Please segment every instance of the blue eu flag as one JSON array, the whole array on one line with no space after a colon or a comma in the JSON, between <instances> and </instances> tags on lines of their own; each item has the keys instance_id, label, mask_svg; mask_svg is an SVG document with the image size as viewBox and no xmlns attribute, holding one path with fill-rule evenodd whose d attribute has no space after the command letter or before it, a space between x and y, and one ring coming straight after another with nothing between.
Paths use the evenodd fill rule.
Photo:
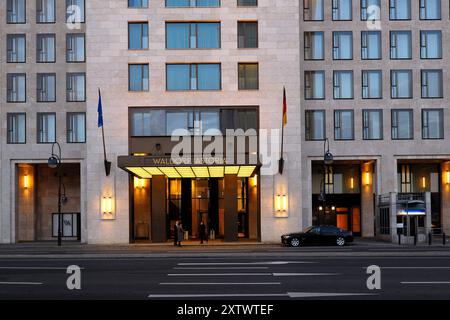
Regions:
<instances>
[{"instance_id":1,"label":"blue eu flag","mask_svg":"<svg viewBox=\"0 0 450 320\"><path fill-rule=\"evenodd\" d=\"M102 104L101 93L99 88L98 108L98 128L103 127L103 117Z\"/></svg>"}]
</instances>

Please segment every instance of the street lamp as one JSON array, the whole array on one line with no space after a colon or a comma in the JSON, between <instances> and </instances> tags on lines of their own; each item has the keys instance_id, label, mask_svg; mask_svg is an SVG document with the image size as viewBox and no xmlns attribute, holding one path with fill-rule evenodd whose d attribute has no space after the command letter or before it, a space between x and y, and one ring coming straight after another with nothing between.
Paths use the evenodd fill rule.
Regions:
<instances>
[{"instance_id":1,"label":"street lamp","mask_svg":"<svg viewBox=\"0 0 450 320\"><path fill-rule=\"evenodd\" d=\"M331 165L333 162L333 156L329 150L329 139L325 137L324 141L323 166L323 174L324 172L323 179L322 190L320 195L319 197L319 201L322 201L323 205L322 204L324 215L326 211L325 203L326 201L326 184L327 166Z\"/></svg>"},{"instance_id":2,"label":"street lamp","mask_svg":"<svg viewBox=\"0 0 450 320\"><path fill-rule=\"evenodd\" d=\"M62 238L62 225L61 204L62 206L61 199L62 180L61 167L61 147L59 143L55 141L52 145L52 148L51 155L48 160L48 167L52 169L57 169L58 183L58 246L61 246ZM55 144L56 145L58 146L58 154L55 154L54 149Z\"/></svg>"}]
</instances>

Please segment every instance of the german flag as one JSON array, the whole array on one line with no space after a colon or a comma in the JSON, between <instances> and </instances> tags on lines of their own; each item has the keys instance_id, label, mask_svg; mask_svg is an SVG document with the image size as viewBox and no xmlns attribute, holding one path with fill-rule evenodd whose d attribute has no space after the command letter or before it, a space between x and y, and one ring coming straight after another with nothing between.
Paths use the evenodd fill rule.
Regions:
<instances>
[{"instance_id":1,"label":"german flag","mask_svg":"<svg viewBox=\"0 0 450 320\"><path fill-rule=\"evenodd\" d=\"M287 107L286 94L285 87L283 87L283 117L282 122L283 128L287 123Z\"/></svg>"}]
</instances>

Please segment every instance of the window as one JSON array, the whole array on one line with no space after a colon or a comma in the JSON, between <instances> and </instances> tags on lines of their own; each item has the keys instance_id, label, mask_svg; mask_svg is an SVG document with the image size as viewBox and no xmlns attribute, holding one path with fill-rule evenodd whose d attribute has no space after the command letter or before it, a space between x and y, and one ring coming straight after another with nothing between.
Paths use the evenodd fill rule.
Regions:
<instances>
[{"instance_id":1,"label":"window","mask_svg":"<svg viewBox=\"0 0 450 320\"><path fill-rule=\"evenodd\" d=\"M56 113L37 113L37 143L54 143L56 140Z\"/></svg>"},{"instance_id":2,"label":"window","mask_svg":"<svg viewBox=\"0 0 450 320\"><path fill-rule=\"evenodd\" d=\"M220 5L220 0L166 0L166 7L219 7Z\"/></svg>"},{"instance_id":3,"label":"window","mask_svg":"<svg viewBox=\"0 0 450 320\"><path fill-rule=\"evenodd\" d=\"M411 31L390 31L390 59L412 59L412 48L411 35Z\"/></svg>"},{"instance_id":4,"label":"window","mask_svg":"<svg viewBox=\"0 0 450 320\"><path fill-rule=\"evenodd\" d=\"M220 48L220 23L206 23L166 23L166 48L171 49L178 49L199 48L203 49L208 48Z\"/></svg>"},{"instance_id":5,"label":"window","mask_svg":"<svg viewBox=\"0 0 450 320\"><path fill-rule=\"evenodd\" d=\"M423 20L440 20L441 18L441 0L420 0L420 19Z\"/></svg>"},{"instance_id":6,"label":"window","mask_svg":"<svg viewBox=\"0 0 450 320\"><path fill-rule=\"evenodd\" d=\"M135 108L131 113L131 122L132 126L131 135L134 136L165 136L166 134L165 123L166 125L165 115L165 111L160 109L151 109Z\"/></svg>"},{"instance_id":7,"label":"window","mask_svg":"<svg viewBox=\"0 0 450 320\"><path fill-rule=\"evenodd\" d=\"M408 98L412 98L413 94L412 93L412 70L391 70L391 98L395 99Z\"/></svg>"},{"instance_id":8,"label":"window","mask_svg":"<svg viewBox=\"0 0 450 320\"><path fill-rule=\"evenodd\" d=\"M304 21L323 21L324 19L324 0L303 0L303 13Z\"/></svg>"},{"instance_id":9,"label":"window","mask_svg":"<svg viewBox=\"0 0 450 320\"><path fill-rule=\"evenodd\" d=\"M38 73L37 76L37 102L55 102L56 100L56 74L42 74Z\"/></svg>"},{"instance_id":10,"label":"window","mask_svg":"<svg viewBox=\"0 0 450 320\"><path fill-rule=\"evenodd\" d=\"M26 61L26 38L25 34L8 34L7 37L7 62L10 63L25 63Z\"/></svg>"},{"instance_id":11,"label":"window","mask_svg":"<svg viewBox=\"0 0 450 320\"><path fill-rule=\"evenodd\" d=\"M324 140L326 135L325 122L325 110L305 110L305 140L308 141L320 140Z\"/></svg>"},{"instance_id":12,"label":"window","mask_svg":"<svg viewBox=\"0 0 450 320\"><path fill-rule=\"evenodd\" d=\"M55 52L55 35L53 34L38 34L37 37L37 53L36 58L38 63L51 63L55 62L56 53Z\"/></svg>"},{"instance_id":13,"label":"window","mask_svg":"<svg viewBox=\"0 0 450 320\"><path fill-rule=\"evenodd\" d=\"M354 96L353 91L353 71L333 71L333 95L334 99L353 99Z\"/></svg>"},{"instance_id":14,"label":"window","mask_svg":"<svg viewBox=\"0 0 450 320\"><path fill-rule=\"evenodd\" d=\"M144 23L129 23L128 25L129 43L129 49L136 50L144 49L148 49L149 40L148 35L148 23L146 22Z\"/></svg>"},{"instance_id":15,"label":"window","mask_svg":"<svg viewBox=\"0 0 450 320\"><path fill-rule=\"evenodd\" d=\"M66 0L66 19L67 23L84 23L85 21L85 0Z\"/></svg>"},{"instance_id":16,"label":"window","mask_svg":"<svg viewBox=\"0 0 450 320\"><path fill-rule=\"evenodd\" d=\"M442 74L442 70L421 70L421 92L422 98L443 98L443 87Z\"/></svg>"},{"instance_id":17,"label":"window","mask_svg":"<svg viewBox=\"0 0 450 320\"><path fill-rule=\"evenodd\" d=\"M238 48L258 48L258 22L238 22Z\"/></svg>"},{"instance_id":18,"label":"window","mask_svg":"<svg viewBox=\"0 0 450 320\"><path fill-rule=\"evenodd\" d=\"M442 59L442 35L441 31L432 31L426 30L428 31L420 31L420 55L421 59Z\"/></svg>"},{"instance_id":19,"label":"window","mask_svg":"<svg viewBox=\"0 0 450 320\"><path fill-rule=\"evenodd\" d=\"M85 34L67 34L66 39L66 61L69 62L85 62Z\"/></svg>"},{"instance_id":20,"label":"window","mask_svg":"<svg viewBox=\"0 0 450 320\"><path fill-rule=\"evenodd\" d=\"M128 0L128 7L131 8L148 8L149 4L149 0Z\"/></svg>"},{"instance_id":21,"label":"window","mask_svg":"<svg viewBox=\"0 0 450 320\"><path fill-rule=\"evenodd\" d=\"M304 32L304 60L324 60L324 32Z\"/></svg>"},{"instance_id":22,"label":"window","mask_svg":"<svg viewBox=\"0 0 450 320\"><path fill-rule=\"evenodd\" d=\"M334 21L339 20L352 20L352 0L332 0L332 18Z\"/></svg>"},{"instance_id":23,"label":"window","mask_svg":"<svg viewBox=\"0 0 450 320\"><path fill-rule=\"evenodd\" d=\"M69 102L83 102L86 100L85 97L85 91L86 83L85 74L83 73L68 73L67 76L67 85L66 100Z\"/></svg>"},{"instance_id":24,"label":"window","mask_svg":"<svg viewBox=\"0 0 450 320\"><path fill-rule=\"evenodd\" d=\"M361 59L365 60L374 59L381 59L382 55L381 44L381 31L361 31Z\"/></svg>"},{"instance_id":25,"label":"window","mask_svg":"<svg viewBox=\"0 0 450 320\"><path fill-rule=\"evenodd\" d=\"M239 77L238 86L238 90L255 90L259 89L258 63L238 63L238 79Z\"/></svg>"},{"instance_id":26,"label":"window","mask_svg":"<svg viewBox=\"0 0 450 320\"><path fill-rule=\"evenodd\" d=\"M22 144L26 143L26 113L7 113L7 144Z\"/></svg>"},{"instance_id":27,"label":"window","mask_svg":"<svg viewBox=\"0 0 450 320\"><path fill-rule=\"evenodd\" d=\"M382 98L382 72L379 70L362 70L362 99L378 99Z\"/></svg>"},{"instance_id":28,"label":"window","mask_svg":"<svg viewBox=\"0 0 450 320\"><path fill-rule=\"evenodd\" d=\"M363 140L383 140L383 110L363 110Z\"/></svg>"},{"instance_id":29,"label":"window","mask_svg":"<svg viewBox=\"0 0 450 320\"><path fill-rule=\"evenodd\" d=\"M361 0L361 19L362 21L366 21L370 20L371 21L376 20L380 20L380 15L381 5L380 0Z\"/></svg>"},{"instance_id":30,"label":"window","mask_svg":"<svg viewBox=\"0 0 450 320\"><path fill-rule=\"evenodd\" d=\"M306 100L325 99L325 71L305 71L305 91L304 95Z\"/></svg>"},{"instance_id":31,"label":"window","mask_svg":"<svg viewBox=\"0 0 450 320\"><path fill-rule=\"evenodd\" d=\"M15 24L20 23L26 23L26 4L25 0L7 0L7 23Z\"/></svg>"},{"instance_id":32,"label":"window","mask_svg":"<svg viewBox=\"0 0 450 320\"><path fill-rule=\"evenodd\" d=\"M342 31L338 32L333 32L333 60L349 60L353 59L353 36L351 31Z\"/></svg>"},{"instance_id":33,"label":"window","mask_svg":"<svg viewBox=\"0 0 450 320\"><path fill-rule=\"evenodd\" d=\"M411 18L411 0L389 0L389 14L390 20L410 20Z\"/></svg>"},{"instance_id":34,"label":"window","mask_svg":"<svg viewBox=\"0 0 450 320\"><path fill-rule=\"evenodd\" d=\"M258 1L256 0L237 0L237 6L250 7L254 7L258 6Z\"/></svg>"},{"instance_id":35,"label":"window","mask_svg":"<svg viewBox=\"0 0 450 320\"><path fill-rule=\"evenodd\" d=\"M26 75L24 74L7 74L7 102L26 102Z\"/></svg>"},{"instance_id":36,"label":"window","mask_svg":"<svg viewBox=\"0 0 450 320\"><path fill-rule=\"evenodd\" d=\"M36 22L39 23L55 23L55 0L36 0Z\"/></svg>"},{"instance_id":37,"label":"window","mask_svg":"<svg viewBox=\"0 0 450 320\"><path fill-rule=\"evenodd\" d=\"M443 109L422 109L422 139L443 139L444 137L443 111Z\"/></svg>"},{"instance_id":38,"label":"window","mask_svg":"<svg viewBox=\"0 0 450 320\"><path fill-rule=\"evenodd\" d=\"M129 91L149 91L149 65L147 64L133 64L129 65Z\"/></svg>"},{"instance_id":39,"label":"window","mask_svg":"<svg viewBox=\"0 0 450 320\"><path fill-rule=\"evenodd\" d=\"M85 113L67 113L67 127L66 125L67 131L67 143L86 143L86 124Z\"/></svg>"},{"instance_id":40,"label":"window","mask_svg":"<svg viewBox=\"0 0 450 320\"><path fill-rule=\"evenodd\" d=\"M221 90L221 68L220 64L167 64L166 71L167 90L171 91L174 90Z\"/></svg>"},{"instance_id":41,"label":"window","mask_svg":"<svg viewBox=\"0 0 450 320\"><path fill-rule=\"evenodd\" d=\"M334 140L354 140L354 114L353 110L334 110Z\"/></svg>"},{"instance_id":42,"label":"window","mask_svg":"<svg viewBox=\"0 0 450 320\"><path fill-rule=\"evenodd\" d=\"M413 139L413 111L408 109L404 109L400 110L392 110L391 113L392 130L391 133L393 140L398 140Z\"/></svg>"}]
</instances>

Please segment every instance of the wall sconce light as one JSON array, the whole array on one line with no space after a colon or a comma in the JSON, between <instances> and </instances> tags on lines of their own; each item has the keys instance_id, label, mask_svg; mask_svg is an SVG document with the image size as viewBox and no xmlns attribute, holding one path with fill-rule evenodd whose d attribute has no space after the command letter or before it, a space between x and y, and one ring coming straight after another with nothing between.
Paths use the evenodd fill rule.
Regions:
<instances>
[{"instance_id":1,"label":"wall sconce light","mask_svg":"<svg viewBox=\"0 0 450 320\"><path fill-rule=\"evenodd\" d=\"M371 184L371 180L370 171L369 173L368 171L364 173L364 178L365 182L364 182L366 186L369 186Z\"/></svg>"},{"instance_id":2,"label":"wall sconce light","mask_svg":"<svg viewBox=\"0 0 450 320\"><path fill-rule=\"evenodd\" d=\"M448 169L445 174L445 182L448 186L450 183L450 172Z\"/></svg>"},{"instance_id":3,"label":"wall sconce light","mask_svg":"<svg viewBox=\"0 0 450 320\"><path fill-rule=\"evenodd\" d=\"M257 174L255 174L252 179L252 183L255 188L257 185Z\"/></svg>"},{"instance_id":4,"label":"wall sconce light","mask_svg":"<svg viewBox=\"0 0 450 320\"><path fill-rule=\"evenodd\" d=\"M322 211L323 209L323 207L321 206L319 206L319 211Z\"/></svg>"},{"instance_id":5,"label":"wall sconce light","mask_svg":"<svg viewBox=\"0 0 450 320\"><path fill-rule=\"evenodd\" d=\"M29 177L28 175L24 175L23 178L23 183L24 189L28 189L30 186L29 181Z\"/></svg>"},{"instance_id":6,"label":"wall sconce light","mask_svg":"<svg viewBox=\"0 0 450 320\"><path fill-rule=\"evenodd\" d=\"M352 178L354 177L350 178L350 189L353 190L354 188L354 178Z\"/></svg>"},{"instance_id":7,"label":"wall sconce light","mask_svg":"<svg viewBox=\"0 0 450 320\"><path fill-rule=\"evenodd\" d=\"M333 211L335 211L336 207L334 206L332 206L331 209Z\"/></svg>"},{"instance_id":8,"label":"wall sconce light","mask_svg":"<svg viewBox=\"0 0 450 320\"><path fill-rule=\"evenodd\" d=\"M134 177L134 187L137 188L145 188L146 184L146 183L145 179L141 179L137 177Z\"/></svg>"},{"instance_id":9,"label":"wall sconce light","mask_svg":"<svg viewBox=\"0 0 450 320\"><path fill-rule=\"evenodd\" d=\"M422 182L421 185L422 183L422 188L425 189L426 187L426 177L422 177L421 182Z\"/></svg>"},{"instance_id":10,"label":"wall sconce light","mask_svg":"<svg viewBox=\"0 0 450 320\"><path fill-rule=\"evenodd\" d=\"M103 197L102 200L102 210L103 214L112 214L112 198L110 197Z\"/></svg>"},{"instance_id":11,"label":"wall sconce light","mask_svg":"<svg viewBox=\"0 0 450 320\"><path fill-rule=\"evenodd\" d=\"M287 196L285 195L277 195L276 198L276 210L278 214L283 213L285 214L287 211L287 205L288 207L287 200Z\"/></svg>"}]
</instances>

